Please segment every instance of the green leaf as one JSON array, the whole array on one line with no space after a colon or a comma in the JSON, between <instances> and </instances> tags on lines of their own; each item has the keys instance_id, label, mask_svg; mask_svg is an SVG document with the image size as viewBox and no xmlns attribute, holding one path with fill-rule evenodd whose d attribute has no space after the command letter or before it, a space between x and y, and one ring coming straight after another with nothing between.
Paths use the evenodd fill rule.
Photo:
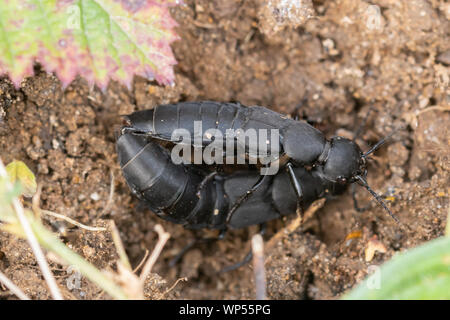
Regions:
<instances>
[{"instance_id":1,"label":"green leaf","mask_svg":"<svg viewBox=\"0 0 450 320\"><path fill-rule=\"evenodd\" d=\"M39 61L48 72L55 72L65 87L78 75L85 77L91 85L95 83L103 90L110 79L118 80L130 87L134 74L157 80L160 84L172 84L174 79L173 66L176 62L169 44L178 38L173 30L177 23L171 18L168 7L177 4L176 0L48 0L0 0L0 72L7 72L17 87L24 76L32 75L34 60Z\"/></svg>"},{"instance_id":2,"label":"green leaf","mask_svg":"<svg viewBox=\"0 0 450 320\"><path fill-rule=\"evenodd\" d=\"M14 160L6 166L7 173L11 181L14 185L18 182L22 188L22 194L26 197L31 197L35 194L37 189L37 185L35 177L33 173L27 166L23 161Z\"/></svg>"},{"instance_id":3,"label":"green leaf","mask_svg":"<svg viewBox=\"0 0 450 320\"><path fill-rule=\"evenodd\" d=\"M395 257L373 273L355 289L342 298L347 299L450 299L450 237L443 237L431 241L423 245L400 254Z\"/></svg>"}]
</instances>

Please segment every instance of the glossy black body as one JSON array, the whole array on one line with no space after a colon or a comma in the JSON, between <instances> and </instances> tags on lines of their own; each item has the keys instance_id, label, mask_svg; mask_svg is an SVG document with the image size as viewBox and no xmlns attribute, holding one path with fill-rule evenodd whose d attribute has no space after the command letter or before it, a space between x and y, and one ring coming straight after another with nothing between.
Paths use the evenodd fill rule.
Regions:
<instances>
[{"instance_id":1,"label":"glossy black body","mask_svg":"<svg viewBox=\"0 0 450 320\"><path fill-rule=\"evenodd\" d=\"M176 142L171 140L173 129L182 128L194 132L193 121L202 121L203 129L215 128L221 130L225 136L226 129L279 129L281 150L293 165L295 177L299 183L302 190L301 205L304 210L314 201L326 195L336 195L342 193L352 181L352 177L364 170L364 163L360 149L353 141L338 137L327 141L321 132L303 121L296 121L263 107L247 107L234 103L188 102L171 105L162 105L150 110L138 111L127 116L128 126L124 127L117 141L117 150L121 167L125 178L133 193L142 200L161 218L193 228L212 228L216 229L241 228L275 219L283 215L295 213L298 201L287 172L283 167L275 176L267 176L255 192L242 202L227 222L227 215L233 204L257 182L260 176L259 171L253 170L240 171L230 174L218 174L206 182L200 190L200 185L207 175L202 166L175 164L171 161L169 151L158 143L157 139Z\"/></svg>"}]
</instances>

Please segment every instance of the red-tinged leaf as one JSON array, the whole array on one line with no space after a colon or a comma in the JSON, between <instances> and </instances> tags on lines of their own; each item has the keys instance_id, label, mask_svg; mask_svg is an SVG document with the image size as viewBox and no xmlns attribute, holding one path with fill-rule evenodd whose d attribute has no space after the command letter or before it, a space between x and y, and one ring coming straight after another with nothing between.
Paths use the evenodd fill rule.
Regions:
<instances>
[{"instance_id":1,"label":"red-tinged leaf","mask_svg":"<svg viewBox=\"0 0 450 320\"><path fill-rule=\"evenodd\" d=\"M178 4L177 0L24 0L0 0L0 73L8 73L12 81L18 86L24 77L32 74L34 61L39 61L48 72L55 72L65 87L78 75L85 77L91 85L95 83L103 90L111 78L130 86L134 74L157 80L160 84L171 84L174 80L173 66L176 62L169 44L178 38L174 31L176 24L169 12L169 7Z\"/></svg>"}]
</instances>

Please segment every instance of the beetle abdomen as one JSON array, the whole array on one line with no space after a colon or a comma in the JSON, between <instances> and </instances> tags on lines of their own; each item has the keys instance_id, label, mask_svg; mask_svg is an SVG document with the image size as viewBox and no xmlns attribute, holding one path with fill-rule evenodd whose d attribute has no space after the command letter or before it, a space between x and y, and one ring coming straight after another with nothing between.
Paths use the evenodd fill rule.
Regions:
<instances>
[{"instance_id":1,"label":"beetle abdomen","mask_svg":"<svg viewBox=\"0 0 450 320\"><path fill-rule=\"evenodd\" d=\"M247 119L248 110L239 104L233 103L221 103L208 101L202 102L185 102L176 104L160 105L150 110L144 110L135 112L127 116L133 128L136 130L161 139L172 141L172 135L176 129L185 129L193 138L195 134L194 127L196 121L201 123L202 134L208 129L218 129L224 137L227 129L234 129L241 128Z\"/></svg>"},{"instance_id":2,"label":"beetle abdomen","mask_svg":"<svg viewBox=\"0 0 450 320\"><path fill-rule=\"evenodd\" d=\"M260 130L266 130L266 136L270 137L269 154L275 154L274 160L283 151L300 165L313 164L319 157L323 151L326 143L326 139L321 132L303 121L295 121L267 108L258 106L247 107L237 103L224 103L208 101L200 102L183 102L175 104L160 105L150 110L137 111L127 116L131 128L136 132L167 141L180 142L186 143L184 139L179 137L183 135L173 136L177 129L181 129L191 137L187 144L205 146L212 142L203 134L209 129L217 129L223 137L227 137L227 130L232 129L236 135L236 130L240 129L242 133L247 134L249 129L255 131L257 139L250 139L250 143L246 138L244 143L246 152L254 157L265 156L259 149L260 143ZM277 129L280 146L272 141L272 129ZM202 125L195 130L195 121ZM195 141L195 137L200 135L200 142Z\"/></svg>"},{"instance_id":3,"label":"beetle abdomen","mask_svg":"<svg viewBox=\"0 0 450 320\"><path fill-rule=\"evenodd\" d=\"M197 204L198 199L195 195L195 186L201 181L201 177L189 171L183 166L173 164L167 151L154 141L147 141L147 138L127 133L121 135L118 139L117 144L117 148L119 159L123 174L133 193L141 199L147 201L153 211L162 215L168 215L180 221L184 221L190 212L194 209ZM183 208L180 211L181 204Z\"/></svg>"},{"instance_id":4,"label":"beetle abdomen","mask_svg":"<svg viewBox=\"0 0 450 320\"><path fill-rule=\"evenodd\" d=\"M228 209L228 201L224 197L222 180L210 180L200 191L200 197L196 196L201 183L205 176L190 167L182 165L177 165L172 162L168 151L161 146L154 140L142 136L124 132L117 140L117 151L121 168L126 181L132 191L139 199L144 201L151 209L162 218L176 223L183 224L190 228L201 228L206 227L217 228L223 225L226 217L225 213Z\"/></svg>"}]
</instances>

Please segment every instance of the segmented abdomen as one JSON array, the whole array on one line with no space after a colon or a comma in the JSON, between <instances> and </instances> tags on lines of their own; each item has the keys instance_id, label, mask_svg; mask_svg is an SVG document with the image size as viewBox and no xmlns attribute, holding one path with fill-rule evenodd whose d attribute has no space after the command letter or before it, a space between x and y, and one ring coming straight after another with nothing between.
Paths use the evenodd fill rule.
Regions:
<instances>
[{"instance_id":1,"label":"segmented abdomen","mask_svg":"<svg viewBox=\"0 0 450 320\"><path fill-rule=\"evenodd\" d=\"M168 151L159 145L157 141L142 136L125 133L120 136L117 141L117 150L119 157L119 162L126 181L132 191L139 199L144 201L161 218L193 228L214 227L223 225L225 213L228 208L228 203L223 196L223 183L219 181L211 181L202 188L198 198L197 194L198 188L205 175L195 170L191 166L177 165L172 162Z\"/></svg>"},{"instance_id":2,"label":"segmented abdomen","mask_svg":"<svg viewBox=\"0 0 450 320\"><path fill-rule=\"evenodd\" d=\"M235 129L242 128L248 120L249 109L238 104L232 103L222 103L206 101L204 102L185 102L176 104L160 105L150 110L137 111L127 116L132 124L133 128L165 140L171 140L172 134L176 129L184 129L188 131L193 138L194 136L194 121L201 121L203 132L209 129L219 129L224 136L227 129Z\"/></svg>"}]
</instances>

